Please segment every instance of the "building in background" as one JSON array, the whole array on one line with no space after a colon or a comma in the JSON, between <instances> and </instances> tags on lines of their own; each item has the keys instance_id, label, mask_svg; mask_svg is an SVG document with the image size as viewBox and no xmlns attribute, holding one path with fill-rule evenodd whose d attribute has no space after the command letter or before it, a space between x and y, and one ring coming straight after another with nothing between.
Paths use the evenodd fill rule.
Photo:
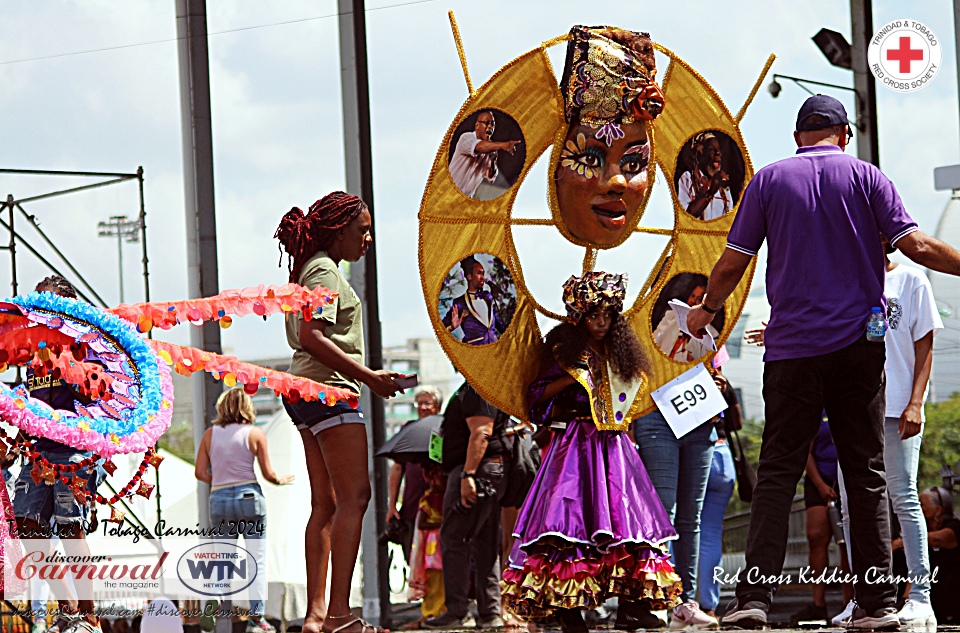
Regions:
<instances>
[{"instance_id":1,"label":"building in background","mask_svg":"<svg viewBox=\"0 0 960 633\"><path fill-rule=\"evenodd\" d=\"M418 374L420 385L434 385L440 389L445 403L455 388L461 381L454 372L452 366L436 339L432 337L409 338L404 345L383 348L383 364L385 369L407 374ZM408 391L385 402L386 424L386 437L391 437L405 422L417 418L414 402L414 389Z\"/></svg>"},{"instance_id":2,"label":"building in background","mask_svg":"<svg viewBox=\"0 0 960 633\"><path fill-rule=\"evenodd\" d=\"M940 314L945 328L934 338L934 358L930 401L948 400L953 393L960 392L960 278L931 271L927 271ZM935 233L935 237L956 247L960 247L960 190L954 190L951 197L944 210Z\"/></svg>"}]
</instances>

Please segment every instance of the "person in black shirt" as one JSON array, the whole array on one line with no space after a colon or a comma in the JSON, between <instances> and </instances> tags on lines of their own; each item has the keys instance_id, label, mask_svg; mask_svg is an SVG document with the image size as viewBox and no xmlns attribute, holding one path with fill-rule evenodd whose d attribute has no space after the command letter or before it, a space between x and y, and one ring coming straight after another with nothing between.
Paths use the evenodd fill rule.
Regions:
<instances>
[{"instance_id":1,"label":"person in black shirt","mask_svg":"<svg viewBox=\"0 0 960 633\"><path fill-rule=\"evenodd\" d=\"M935 579L930 579L931 602L938 625L960 625L960 544L960 520L954 515L953 500L950 492L943 488L933 487L924 491L920 496L921 508L927 524L931 574L936 574ZM902 541L893 543L894 548L902 547Z\"/></svg>"},{"instance_id":2,"label":"person in black shirt","mask_svg":"<svg viewBox=\"0 0 960 633\"><path fill-rule=\"evenodd\" d=\"M484 400L468 383L464 383L448 404L441 429L443 436L442 467L449 475L444 501L440 540L444 571L444 585L447 613L424 621L424 628L445 629L470 627L489 628L502 627L498 559L500 536L500 510L498 502L504 491L504 473L502 460L508 452L503 438L509 416ZM468 592L470 584L471 559L475 565L474 584L480 622L474 623L468 612Z\"/></svg>"}]
</instances>

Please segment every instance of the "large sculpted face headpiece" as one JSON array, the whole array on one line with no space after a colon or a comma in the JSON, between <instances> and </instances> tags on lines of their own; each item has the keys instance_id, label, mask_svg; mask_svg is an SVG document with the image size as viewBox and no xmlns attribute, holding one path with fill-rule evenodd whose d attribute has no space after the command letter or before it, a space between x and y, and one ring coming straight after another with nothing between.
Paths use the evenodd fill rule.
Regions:
<instances>
[{"instance_id":1,"label":"large sculpted face headpiece","mask_svg":"<svg viewBox=\"0 0 960 633\"><path fill-rule=\"evenodd\" d=\"M656 73L653 43L648 34L607 27L576 26L571 30L561 88L564 98L564 115L568 124L555 174L556 196L562 227L568 238L588 246L606 248L620 244L637 222L639 210L647 188L647 168L651 157L645 122L654 120L664 109L664 95L653 79Z\"/></svg>"},{"instance_id":2,"label":"large sculpted face headpiece","mask_svg":"<svg viewBox=\"0 0 960 633\"><path fill-rule=\"evenodd\" d=\"M571 276L563 285L563 300L566 310L568 322L575 325L579 323L585 315L596 309L609 308L618 313L622 312L628 278L627 274L613 274L599 271L585 273L580 277Z\"/></svg>"}]
</instances>

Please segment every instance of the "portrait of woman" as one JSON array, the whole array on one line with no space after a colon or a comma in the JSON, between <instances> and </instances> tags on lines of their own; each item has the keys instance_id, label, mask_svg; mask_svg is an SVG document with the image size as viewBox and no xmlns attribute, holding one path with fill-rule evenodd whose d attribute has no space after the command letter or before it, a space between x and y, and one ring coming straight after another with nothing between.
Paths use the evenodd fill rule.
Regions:
<instances>
[{"instance_id":1,"label":"portrait of woman","mask_svg":"<svg viewBox=\"0 0 960 633\"><path fill-rule=\"evenodd\" d=\"M553 176L555 198L564 235L580 243L599 248L609 248L622 242L637 224L647 187L648 166L651 159L646 124L658 116L663 106L663 95L653 80L656 72L653 43L648 34L603 27L596 29L577 27L572 32L572 43L568 48L561 89L564 94L567 129Z\"/></svg>"},{"instance_id":2,"label":"portrait of woman","mask_svg":"<svg viewBox=\"0 0 960 633\"><path fill-rule=\"evenodd\" d=\"M707 280L706 275L690 273L682 273L673 277L665 286L654 306L652 317L653 337L658 348L672 360L679 362L690 362L698 360L712 350L707 343L693 338L680 331L674 310L670 308L669 303L672 299L678 299L691 306L701 303L706 290ZM706 328L715 341L724 327L725 312L722 307L712 322Z\"/></svg>"}]
</instances>

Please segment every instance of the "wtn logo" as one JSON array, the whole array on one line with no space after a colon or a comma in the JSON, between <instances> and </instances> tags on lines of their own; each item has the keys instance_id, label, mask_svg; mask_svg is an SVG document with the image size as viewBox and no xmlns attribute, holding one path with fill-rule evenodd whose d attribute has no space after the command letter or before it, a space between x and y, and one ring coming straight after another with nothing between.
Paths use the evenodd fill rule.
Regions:
<instances>
[{"instance_id":1,"label":"wtn logo","mask_svg":"<svg viewBox=\"0 0 960 633\"><path fill-rule=\"evenodd\" d=\"M177 575L184 588L188 590L190 597L197 595L206 596L230 596L248 590L265 569L261 570L256 557L249 551L233 543L219 541L202 543L189 548L179 558L177 564ZM256 590L266 593L265 588Z\"/></svg>"},{"instance_id":2,"label":"wtn logo","mask_svg":"<svg viewBox=\"0 0 960 633\"><path fill-rule=\"evenodd\" d=\"M186 561L190 574L194 579L215 580L219 581L226 579L232 580L236 578L247 579L247 560L240 560L239 565L229 561L193 560L187 559ZM211 578L214 572L216 572L216 578Z\"/></svg>"}]
</instances>

